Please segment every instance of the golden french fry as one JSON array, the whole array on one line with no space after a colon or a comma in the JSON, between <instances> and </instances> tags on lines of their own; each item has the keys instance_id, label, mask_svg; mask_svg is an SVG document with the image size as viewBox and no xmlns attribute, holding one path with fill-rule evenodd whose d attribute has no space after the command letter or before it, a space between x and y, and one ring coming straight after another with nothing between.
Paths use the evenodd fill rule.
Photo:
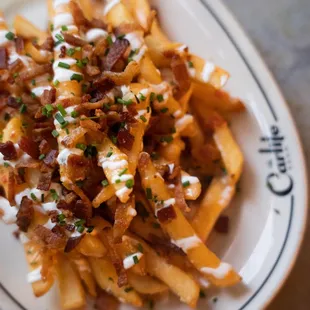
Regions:
<instances>
[{"instance_id":1,"label":"golden french fry","mask_svg":"<svg viewBox=\"0 0 310 310\"><path fill-rule=\"evenodd\" d=\"M99 258L105 256L106 252L106 249L100 239L95 236L91 234L86 234L79 244L77 245L76 249L82 254L86 256L97 257Z\"/></svg>"}]
</instances>

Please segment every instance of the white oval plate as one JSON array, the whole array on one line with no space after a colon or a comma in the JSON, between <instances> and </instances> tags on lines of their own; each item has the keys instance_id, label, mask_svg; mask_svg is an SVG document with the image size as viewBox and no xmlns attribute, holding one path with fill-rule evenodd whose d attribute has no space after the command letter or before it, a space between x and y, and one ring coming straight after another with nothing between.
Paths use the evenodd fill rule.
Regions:
<instances>
[{"instance_id":1,"label":"white oval plate","mask_svg":"<svg viewBox=\"0 0 310 310\"><path fill-rule=\"evenodd\" d=\"M231 94L241 98L247 106L247 113L235 117L232 123L232 129L245 155L245 167L241 182L241 190L227 212L231 219L231 229L227 237L213 234L210 240L210 247L222 258L233 265L243 277L243 284L230 289L208 292L207 297L199 302L198 309L206 309L206 303L211 309L228 310L259 309L264 308L282 285L293 265L302 240L307 216L307 189L306 169L299 139L293 121L285 103L276 85L258 54L230 13L218 0L153 0L153 4L159 11L159 15L163 26L168 35L175 40L189 44L190 50L205 58L210 59L232 73L226 88ZM59 309L57 295L54 290L42 298L34 299L30 286L26 282L27 271L22 248L12 235L13 228L0 224L0 247L2 254L0 258L0 308L7 310L50 310ZM0 6L10 20L18 13L25 15L34 23L42 27L46 26L47 14L44 1L1 0ZM155 309L189 309L175 300L169 301L165 300L157 305ZM132 309L122 305L121 309Z\"/></svg>"}]
</instances>

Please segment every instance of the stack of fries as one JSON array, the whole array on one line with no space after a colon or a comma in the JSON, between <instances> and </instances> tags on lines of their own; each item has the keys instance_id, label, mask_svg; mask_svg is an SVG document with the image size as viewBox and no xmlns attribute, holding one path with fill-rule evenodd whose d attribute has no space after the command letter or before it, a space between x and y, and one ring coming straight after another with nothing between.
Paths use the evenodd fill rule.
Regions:
<instances>
[{"instance_id":1,"label":"stack of fries","mask_svg":"<svg viewBox=\"0 0 310 310\"><path fill-rule=\"evenodd\" d=\"M204 245L220 215L232 200L242 170L243 156L231 133L227 123L230 114L244 110L244 105L221 90L230 76L212 63L190 53L186 45L170 41L161 30L155 11L151 9L147 0L111 0L106 2L86 0L48 0L49 31L41 31L21 16L16 16L13 30L8 30L2 13L0 17L0 124L2 133L0 147L0 174L1 180L0 215L5 223L17 223L29 267L28 280L36 297L47 293L57 278L62 309L74 309L85 306L87 294L108 305L114 295L119 301L139 307L151 298L172 292L183 302L194 308L199 297L200 289L206 285L228 287L240 282L240 277L229 264L223 262Z\"/></svg>"}]
</instances>

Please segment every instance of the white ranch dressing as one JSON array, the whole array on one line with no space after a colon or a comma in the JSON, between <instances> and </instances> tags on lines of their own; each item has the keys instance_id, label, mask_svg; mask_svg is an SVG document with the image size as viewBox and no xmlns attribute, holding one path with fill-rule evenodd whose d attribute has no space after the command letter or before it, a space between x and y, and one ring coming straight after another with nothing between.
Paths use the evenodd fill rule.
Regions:
<instances>
[{"instance_id":1,"label":"white ranch dressing","mask_svg":"<svg viewBox=\"0 0 310 310\"><path fill-rule=\"evenodd\" d=\"M103 12L104 15L106 15L111 11L114 6L120 3L120 0L109 0L107 4L105 6Z\"/></svg>"},{"instance_id":2,"label":"white ranch dressing","mask_svg":"<svg viewBox=\"0 0 310 310\"><path fill-rule=\"evenodd\" d=\"M233 190L234 192L234 187L232 186L226 186L224 190L221 195L221 197L219 201L219 204L223 206L227 206L226 205L228 201L231 198L232 194Z\"/></svg>"},{"instance_id":3,"label":"white ranch dressing","mask_svg":"<svg viewBox=\"0 0 310 310\"><path fill-rule=\"evenodd\" d=\"M220 84L222 88L226 83L229 77L226 75L222 75L220 79Z\"/></svg>"},{"instance_id":4,"label":"white ranch dressing","mask_svg":"<svg viewBox=\"0 0 310 310\"><path fill-rule=\"evenodd\" d=\"M57 207L56 201L55 203L54 201L52 202L43 203L42 206L45 212L56 211L58 210Z\"/></svg>"},{"instance_id":5,"label":"white ranch dressing","mask_svg":"<svg viewBox=\"0 0 310 310\"><path fill-rule=\"evenodd\" d=\"M55 227L56 224L54 222L53 224L50 218L43 226L48 229L51 230Z\"/></svg>"},{"instance_id":6,"label":"white ranch dressing","mask_svg":"<svg viewBox=\"0 0 310 310\"><path fill-rule=\"evenodd\" d=\"M4 165L4 163L6 163L13 167L14 167L21 162L26 161L27 161L32 158L28 155L29 154L24 153L16 160L4 160L4 156L1 152L0 155L0 165Z\"/></svg>"},{"instance_id":7,"label":"white ranch dressing","mask_svg":"<svg viewBox=\"0 0 310 310\"><path fill-rule=\"evenodd\" d=\"M19 238L19 239L22 244L24 244L30 241L28 237L27 237L25 233L20 233Z\"/></svg>"},{"instance_id":8,"label":"white ranch dressing","mask_svg":"<svg viewBox=\"0 0 310 310\"><path fill-rule=\"evenodd\" d=\"M61 27L61 26L70 25L74 24L74 20L72 14L70 13L60 13L56 15L55 14L54 21L54 29L57 29Z\"/></svg>"},{"instance_id":9,"label":"white ranch dressing","mask_svg":"<svg viewBox=\"0 0 310 310\"><path fill-rule=\"evenodd\" d=\"M202 80L205 82L209 82L212 74L213 74L214 71L216 67L215 67L214 63L207 61L206 61L203 69L201 75Z\"/></svg>"},{"instance_id":10,"label":"white ranch dressing","mask_svg":"<svg viewBox=\"0 0 310 310\"><path fill-rule=\"evenodd\" d=\"M83 151L79 149L75 148L70 149L66 148L64 148L59 154L57 158L57 163L58 161L59 165L67 165L68 163L67 161L69 156L72 154L79 155L80 157L83 153Z\"/></svg>"},{"instance_id":11,"label":"white ranch dressing","mask_svg":"<svg viewBox=\"0 0 310 310\"><path fill-rule=\"evenodd\" d=\"M17 53L14 50L9 53L9 55L8 64L12 64L13 63L17 60L20 59L23 63L24 65L28 67L29 65L29 58L26 56L22 56Z\"/></svg>"},{"instance_id":12,"label":"white ranch dressing","mask_svg":"<svg viewBox=\"0 0 310 310\"><path fill-rule=\"evenodd\" d=\"M232 266L229 264L222 262L221 262L219 266L216 268L204 267L200 269L201 272L207 275L210 275L218 279L224 279L227 275L232 269Z\"/></svg>"},{"instance_id":13,"label":"white ranch dressing","mask_svg":"<svg viewBox=\"0 0 310 310\"><path fill-rule=\"evenodd\" d=\"M181 131L183 130L189 125L193 123L193 116L189 114L186 114L175 122L175 126L177 130L177 131Z\"/></svg>"},{"instance_id":14,"label":"white ranch dressing","mask_svg":"<svg viewBox=\"0 0 310 310\"><path fill-rule=\"evenodd\" d=\"M116 196L120 198L120 197L129 196L129 195L132 191L132 189L130 189L125 186L120 189L116 191Z\"/></svg>"},{"instance_id":15,"label":"white ranch dressing","mask_svg":"<svg viewBox=\"0 0 310 310\"><path fill-rule=\"evenodd\" d=\"M173 115L175 118L180 118L178 117L182 116L183 112L180 110L178 110L174 112Z\"/></svg>"},{"instance_id":16,"label":"white ranch dressing","mask_svg":"<svg viewBox=\"0 0 310 310\"><path fill-rule=\"evenodd\" d=\"M119 182L118 180L120 180L121 183L122 182L126 182L128 180L133 179L133 175L131 174L124 174L120 176L116 175L112 177L112 184L116 184L114 183Z\"/></svg>"},{"instance_id":17,"label":"white ranch dressing","mask_svg":"<svg viewBox=\"0 0 310 310\"><path fill-rule=\"evenodd\" d=\"M197 236L198 235L194 235L189 237L188 237L177 240L171 240L171 243L182 249L186 254L188 250L199 246L202 242Z\"/></svg>"},{"instance_id":18,"label":"white ranch dressing","mask_svg":"<svg viewBox=\"0 0 310 310\"><path fill-rule=\"evenodd\" d=\"M85 35L85 38L87 42L95 42L102 38L106 38L108 36L108 32L105 31L105 30L98 28L92 28L94 29L90 29Z\"/></svg>"},{"instance_id":19,"label":"white ranch dressing","mask_svg":"<svg viewBox=\"0 0 310 310\"><path fill-rule=\"evenodd\" d=\"M168 207L172 205L172 207L175 203L175 198L171 198L169 199L162 202L164 203L159 203L157 204L158 208L155 211L155 215L157 216L158 211Z\"/></svg>"},{"instance_id":20,"label":"white ranch dressing","mask_svg":"<svg viewBox=\"0 0 310 310\"><path fill-rule=\"evenodd\" d=\"M11 41L7 39L6 36L9 31L7 30L0 30L0 44L1 46L6 44L7 43Z\"/></svg>"},{"instance_id":21,"label":"white ranch dressing","mask_svg":"<svg viewBox=\"0 0 310 310\"><path fill-rule=\"evenodd\" d=\"M135 253L126 257L123 261L123 265L125 269L129 269L135 265L134 256L135 258L136 256L138 261L142 258L143 254L144 253L138 252L136 253Z\"/></svg>"},{"instance_id":22,"label":"white ranch dressing","mask_svg":"<svg viewBox=\"0 0 310 310\"><path fill-rule=\"evenodd\" d=\"M27 281L28 283L32 283L42 280L41 272L42 266L39 267L33 270L27 274Z\"/></svg>"},{"instance_id":23,"label":"white ranch dressing","mask_svg":"<svg viewBox=\"0 0 310 310\"><path fill-rule=\"evenodd\" d=\"M64 118L64 120L68 122L69 123L76 123L77 121L77 119L72 117L71 114L75 109L78 106L71 106L65 109L65 110L67 114Z\"/></svg>"},{"instance_id":24,"label":"white ranch dressing","mask_svg":"<svg viewBox=\"0 0 310 310\"><path fill-rule=\"evenodd\" d=\"M18 210L15 206L11 206L8 200L3 197L0 197L0 210L3 212L0 212L0 214L3 213L2 218L3 221L7 224L12 224L16 222L16 217Z\"/></svg>"},{"instance_id":25,"label":"white ranch dressing","mask_svg":"<svg viewBox=\"0 0 310 310\"><path fill-rule=\"evenodd\" d=\"M174 167L175 166L172 162L171 164L168 164L169 172L171 175L173 173Z\"/></svg>"},{"instance_id":26,"label":"white ranch dressing","mask_svg":"<svg viewBox=\"0 0 310 310\"><path fill-rule=\"evenodd\" d=\"M64 63L70 66L76 64L76 60L72 58L63 58L54 62L53 66L54 72L54 77L53 82L57 81L61 82L70 81L73 74L83 75L79 72L78 72L68 69L60 67L59 68L59 63Z\"/></svg>"},{"instance_id":27,"label":"white ranch dressing","mask_svg":"<svg viewBox=\"0 0 310 310\"><path fill-rule=\"evenodd\" d=\"M187 182L189 182L191 184L196 184L200 182L198 178L194 176L190 176L184 175L181 177L181 181L182 183Z\"/></svg>"},{"instance_id":28,"label":"white ranch dressing","mask_svg":"<svg viewBox=\"0 0 310 310\"><path fill-rule=\"evenodd\" d=\"M133 217L135 217L137 214L136 210L134 208L130 207L129 207L127 211L127 214Z\"/></svg>"},{"instance_id":29,"label":"white ranch dressing","mask_svg":"<svg viewBox=\"0 0 310 310\"><path fill-rule=\"evenodd\" d=\"M50 90L51 88L51 86L47 85L49 86L39 86L32 89L31 88L32 93L33 93L38 97L39 97L43 94L45 90Z\"/></svg>"}]
</instances>

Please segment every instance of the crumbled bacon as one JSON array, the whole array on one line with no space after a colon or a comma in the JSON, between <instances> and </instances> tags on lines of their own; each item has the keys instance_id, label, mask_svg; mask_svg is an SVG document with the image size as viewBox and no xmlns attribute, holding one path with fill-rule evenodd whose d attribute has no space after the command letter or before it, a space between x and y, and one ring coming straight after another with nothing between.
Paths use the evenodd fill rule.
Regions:
<instances>
[{"instance_id":1,"label":"crumbled bacon","mask_svg":"<svg viewBox=\"0 0 310 310\"><path fill-rule=\"evenodd\" d=\"M116 36L120 36L126 34L136 31L143 31L143 30L139 24L135 23L121 23L121 24L114 28L114 32Z\"/></svg>"},{"instance_id":2,"label":"crumbled bacon","mask_svg":"<svg viewBox=\"0 0 310 310\"><path fill-rule=\"evenodd\" d=\"M181 167L179 165L175 165L174 164L173 169L171 173L169 169L169 173L168 178L170 181L177 181L177 178L180 176L181 172Z\"/></svg>"},{"instance_id":3,"label":"crumbled bacon","mask_svg":"<svg viewBox=\"0 0 310 310\"><path fill-rule=\"evenodd\" d=\"M3 155L4 156L3 159L6 160L12 160L17 159L17 153L14 144L10 141L8 141L4 143L0 143L0 151Z\"/></svg>"},{"instance_id":4,"label":"crumbled bacon","mask_svg":"<svg viewBox=\"0 0 310 310\"><path fill-rule=\"evenodd\" d=\"M229 231L229 217L223 215L219 217L214 227L215 231L222 234L227 234Z\"/></svg>"},{"instance_id":5,"label":"crumbled bacon","mask_svg":"<svg viewBox=\"0 0 310 310\"><path fill-rule=\"evenodd\" d=\"M162 250L168 255L170 254L168 253L172 251L180 255L184 256L186 255L181 248L178 247L174 244L169 241L171 240L164 239L154 234L150 233L148 236L148 240L153 246L157 248L158 245L161 250Z\"/></svg>"},{"instance_id":6,"label":"crumbled bacon","mask_svg":"<svg viewBox=\"0 0 310 310\"><path fill-rule=\"evenodd\" d=\"M88 170L90 166L90 162L89 159L85 158L84 156L80 156L75 154L71 154L68 158L67 162L68 162L67 168L68 174L69 179L72 180L78 181L79 180L84 180L87 174Z\"/></svg>"},{"instance_id":7,"label":"crumbled bacon","mask_svg":"<svg viewBox=\"0 0 310 310\"><path fill-rule=\"evenodd\" d=\"M7 106L11 107L15 109L19 109L20 107L20 103L18 103L15 97L11 96L9 96L7 100Z\"/></svg>"},{"instance_id":8,"label":"crumbled bacon","mask_svg":"<svg viewBox=\"0 0 310 310\"><path fill-rule=\"evenodd\" d=\"M78 218L84 219L87 221L91 219L92 215L92 207L87 205L81 200L77 200L75 204L74 210L73 211L74 215Z\"/></svg>"},{"instance_id":9,"label":"crumbled bacon","mask_svg":"<svg viewBox=\"0 0 310 310\"><path fill-rule=\"evenodd\" d=\"M82 128L86 128L91 130L96 131L100 129L100 125L92 120L90 119L81 119L80 121L80 125Z\"/></svg>"},{"instance_id":10,"label":"crumbled bacon","mask_svg":"<svg viewBox=\"0 0 310 310\"><path fill-rule=\"evenodd\" d=\"M53 86L51 89L45 89L42 96L41 97L41 103L44 107L47 104L51 104L55 102L56 98L56 90Z\"/></svg>"},{"instance_id":11,"label":"crumbled bacon","mask_svg":"<svg viewBox=\"0 0 310 310\"><path fill-rule=\"evenodd\" d=\"M105 70L111 71L118 60L120 60L130 44L128 40L126 39L117 39L110 48L109 51L108 55L105 57L103 65Z\"/></svg>"},{"instance_id":12,"label":"crumbled bacon","mask_svg":"<svg viewBox=\"0 0 310 310\"><path fill-rule=\"evenodd\" d=\"M122 122L131 123L136 123L137 121L133 114L128 112L120 112L120 119Z\"/></svg>"},{"instance_id":13,"label":"crumbled bacon","mask_svg":"<svg viewBox=\"0 0 310 310\"><path fill-rule=\"evenodd\" d=\"M100 291L97 295L95 303L95 306L97 310L118 310L119 308L119 301L113 296L109 294L104 291Z\"/></svg>"},{"instance_id":14,"label":"crumbled bacon","mask_svg":"<svg viewBox=\"0 0 310 310\"><path fill-rule=\"evenodd\" d=\"M39 148L40 154L42 154L46 155L51 149L51 148L47 140L43 139L40 143Z\"/></svg>"},{"instance_id":15,"label":"crumbled bacon","mask_svg":"<svg viewBox=\"0 0 310 310\"><path fill-rule=\"evenodd\" d=\"M84 94L81 98L81 103L85 103L90 101L91 97L89 94Z\"/></svg>"},{"instance_id":16,"label":"crumbled bacon","mask_svg":"<svg viewBox=\"0 0 310 310\"><path fill-rule=\"evenodd\" d=\"M24 52L24 42L23 38L18 36L18 37L15 38L15 41L16 51L19 55L20 54Z\"/></svg>"},{"instance_id":17,"label":"crumbled bacon","mask_svg":"<svg viewBox=\"0 0 310 310\"><path fill-rule=\"evenodd\" d=\"M30 70L28 70L23 72L19 75L22 81L26 81L34 78L40 75L42 75L46 73L52 72L52 64L48 63L50 64L37 65L35 66Z\"/></svg>"},{"instance_id":18,"label":"crumbled bacon","mask_svg":"<svg viewBox=\"0 0 310 310\"><path fill-rule=\"evenodd\" d=\"M121 128L118 133L117 136L117 140L119 145L123 147L127 150L131 150L135 139L133 135L125 128Z\"/></svg>"},{"instance_id":19,"label":"crumbled bacon","mask_svg":"<svg viewBox=\"0 0 310 310\"><path fill-rule=\"evenodd\" d=\"M60 237L65 237L65 233L63 227L60 227L62 226L56 224L52 229L51 231Z\"/></svg>"},{"instance_id":20,"label":"crumbled bacon","mask_svg":"<svg viewBox=\"0 0 310 310\"><path fill-rule=\"evenodd\" d=\"M178 55L174 55L172 58L171 63L171 67L177 87L177 93L178 97L182 96L189 89L191 85L191 81L190 77L185 61Z\"/></svg>"},{"instance_id":21,"label":"crumbled bacon","mask_svg":"<svg viewBox=\"0 0 310 310\"><path fill-rule=\"evenodd\" d=\"M62 34L64 38L65 42L66 42L71 45L76 46L83 46L87 44L88 43L84 40L80 38L66 32L63 32Z\"/></svg>"},{"instance_id":22,"label":"crumbled bacon","mask_svg":"<svg viewBox=\"0 0 310 310\"><path fill-rule=\"evenodd\" d=\"M64 252L67 253L71 252L81 241L85 235L84 233L83 235L75 237L73 237L69 238L67 242L65 247Z\"/></svg>"},{"instance_id":23,"label":"crumbled bacon","mask_svg":"<svg viewBox=\"0 0 310 310\"><path fill-rule=\"evenodd\" d=\"M50 211L48 211L47 214L50 218L52 223L57 223L58 219L57 221L58 213L58 211L54 210Z\"/></svg>"},{"instance_id":24,"label":"crumbled bacon","mask_svg":"<svg viewBox=\"0 0 310 310\"><path fill-rule=\"evenodd\" d=\"M94 18L90 21L89 22L89 27L92 28L98 28L106 30L108 27L109 26L100 19Z\"/></svg>"},{"instance_id":25,"label":"crumbled bacon","mask_svg":"<svg viewBox=\"0 0 310 310\"><path fill-rule=\"evenodd\" d=\"M108 45L106 38L101 38L96 44L94 51L93 49L93 54L97 56L101 56L105 55L106 51L107 51Z\"/></svg>"},{"instance_id":26,"label":"crumbled bacon","mask_svg":"<svg viewBox=\"0 0 310 310\"><path fill-rule=\"evenodd\" d=\"M88 76L93 77L99 74L100 74L101 71L100 70L98 66L93 66L89 64L87 64L86 67L86 71L87 75L90 75Z\"/></svg>"},{"instance_id":27,"label":"crumbled bacon","mask_svg":"<svg viewBox=\"0 0 310 310\"><path fill-rule=\"evenodd\" d=\"M46 156L43 161L44 163L50 167L54 168L58 163L57 162L58 151L56 150L51 150Z\"/></svg>"},{"instance_id":28,"label":"crumbled bacon","mask_svg":"<svg viewBox=\"0 0 310 310\"><path fill-rule=\"evenodd\" d=\"M21 59L17 58L19 59L16 59L13 63L9 64L9 69L11 74L12 74L16 73L22 69L23 69L24 65L24 64L21 60Z\"/></svg>"},{"instance_id":29,"label":"crumbled bacon","mask_svg":"<svg viewBox=\"0 0 310 310\"><path fill-rule=\"evenodd\" d=\"M48 139L52 137L51 133L54 128L51 126L52 127L38 128L34 128L32 132L33 138L35 142L40 143L41 140L44 139Z\"/></svg>"},{"instance_id":30,"label":"crumbled bacon","mask_svg":"<svg viewBox=\"0 0 310 310\"><path fill-rule=\"evenodd\" d=\"M59 59L60 58L65 58L66 56L66 46L64 45L62 45L60 49Z\"/></svg>"},{"instance_id":31,"label":"crumbled bacon","mask_svg":"<svg viewBox=\"0 0 310 310\"><path fill-rule=\"evenodd\" d=\"M74 203L75 203L78 198L78 197L74 192L70 192L66 194L65 195L65 202L69 205L73 204Z\"/></svg>"},{"instance_id":32,"label":"crumbled bacon","mask_svg":"<svg viewBox=\"0 0 310 310\"><path fill-rule=\"evenodd\" d=\"M174 190L176 202L176 207L185 212L189 212L190 210L190 209L187 205L184 194L183 187L181 179L181 174L179 174L178 178L177 176L177 181L175 185L175 190Z\"/></svg>"},{"instance_id":33,"label":"crumbled bacon","mask_svg":"<svg viewBox=\"0 0 310 310\"><path fill-rule=\"evenodd\" d=\"M49 51L53 51L54 43L52 36L48 36L41 46L40 45L40 49Z\"/></svg>"},{"instance_id":34,"label":"crumbled bacon","mask_svg":"<svg viewBox=\"0 0 310 310\"><path fill-rule=\"evenodd\" d=\"M41 225L37 225L34 231L35 236L36 236L48 247L46 248L55 249L60 249L64 247L66 242L65 238L62 237L53 232L49 229Z\"/></svg>"},{"instance_id":35,"label":"crumbled bacon","mask_svg":"<svg viewBox=\"0 0 310 310\"><path fill-rule=\"evenodd\" d=\"M39 153L40 154L38 145L31 139L28 137L24 136L19 140L18 144L21 149L30 156L34 159L36 159L39 157Z\"/></svg>"},{"instance_id":36,"label":"crumbled bacon","mask_svg":"<svg viewBox=\"0 0 310 310\"><path fill-rule=\"evenodd\" d=\"M28 198L27 196L24 196L22 199L20 207L16 216L18 218L17 219L16 223L20 230L24 232L27 232L33 218L34 214L33 201Z\"/></svg>"},{"instance_id":37,"label":"crumbled bacon","mask_svg":"<svg viewBox=\"0 0 310 310\"><path fill-rule=\"evenodd\" d=\"M64 137L65 138L61 141L61 145L62 144L67 147L74 147L79 140L87 133L87 131L86 129L81 127L78 127L76 128L70 132L70 134Z\"/></svg>"},{"instance_id":38,"label":"crumbled bacon","mask_svg":"<svg viewBox=\"0 0 310 310\"><path fill-rule=\"evenodd\" d=\"M65 227L66 230L70 232L74 232L75 228L76 227L72 224L67 224Z\"/></svg>"},{"instance_id":39,"label":"crumbled bacon","mask_svg":"<svg viewBox=\"0 0 310 310\"><path fill-rule=\"evenodd\" d=\"M0 47L0 69L7 69L7 51L5 47Z\"/></svg>"},{"instance_id":40,"label":"crumbled bacon","mask_svg":"<svg viewBox=\"0 0 310 310\"><path fill-rule=\"evenodd\" d=\"M48 191L50 187L52 180L53 172L45 172L41 174L37 188L38 189L46 191Z\"/></svg>"},{"instance_id":41,"label":"crumbled bacon","mask_svg":"<svg viewBox=\"0 0 310 310\"><path fill-rule=\"evenodd\" d=\"M159 222L164 223L166 223L176 218L176 214L174 209L172 205L170 205L170 206L163 208L157 211L157 215Z\"/></svg>"}]
</instances>

